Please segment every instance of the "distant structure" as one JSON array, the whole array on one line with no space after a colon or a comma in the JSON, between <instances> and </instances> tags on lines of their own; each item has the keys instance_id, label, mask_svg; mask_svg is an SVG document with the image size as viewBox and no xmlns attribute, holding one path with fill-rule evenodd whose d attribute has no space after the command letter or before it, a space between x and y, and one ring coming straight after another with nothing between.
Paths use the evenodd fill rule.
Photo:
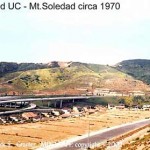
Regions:
<instances>
[{"instance_id":1,"label":"distant structure","mask_svg":"<svg viewBox=\"0 0 150 150\"><path fill-rule=\"evenodd\" d=\"M145 93L141 91L129 91L129 95L132 96L145 96Z\"/></svg>"},{"instance_id":2,"label":"distant structure","mask_svg":"<svg viewBox=\"0 0 150 150\"><path fill-rule=\"evenodd\" d=\"M118 105L108 104L108 108L109 110L114 109L124 109L125 107L125 105L124 104Z\"/></svg>"},{"instance_id":3,"label":"distant structure","mask_svg":"<svg viewBox=\"0 0 150 150\"><path fill-rule=\"evenodd\" d=\"M150 105L143 105L142 109L143 107L143 111L144 110L150 111Z\"/></svg>"},{"instance_id":4,"label":"distant structure","mask_svg":"<svg viewBox=\"0 0 150 150\"><path fill-rule=\"evenodd\" d=\"M123 91L125 92L121 91L117 91L105 88L96 88L95 90L94 88L93 95L102 96L145 96L145 93L144 92L139 90L140 91Z\"/></svg>"},{"instance_id":5,"label":"distant structure","mask_svg":"<svg viewBox=\"0 0 150 150\"><path fill-rule=\"evenodd\" d=\"M104 88L96 88L93 92L94 95L103 96L108 96L109 92L110 94L110 89Z\"/></svg>"}]
</instances>

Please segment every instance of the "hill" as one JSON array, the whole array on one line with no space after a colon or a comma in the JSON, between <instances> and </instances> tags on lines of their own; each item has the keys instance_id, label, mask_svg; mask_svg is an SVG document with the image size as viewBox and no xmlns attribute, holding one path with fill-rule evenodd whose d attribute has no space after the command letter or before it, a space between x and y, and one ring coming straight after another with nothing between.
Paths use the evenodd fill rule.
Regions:
<instances>
[{"instance_id":1,"label":"hill","mask_svg":"<svg viewBox=\"0 0 150 150\"><path fill-rule=\"evenodd\" d=\"M133 60L126 60L121 62L116 65L116 69L118 69L118 70L128 74L134 77L138 80L142 80L144 82L148 84L150 84L150 60L140 59L137 59Z\"/></svg>"},{"instance_id":2,"label":"hill","mask_svg":"<svg viewBox=\"0 0 150 150\"><path fill-rule=\"evenodd\" d=\"M31 93L31 92L40 94L41 93L49 94L50 93L61 94L72 93L76 94L80 92L85 89L91 91L95 88L108 88L114 90L122 90L126 91L133 90L140 90L147 91L148 86L141 81L135 79L131 76L127 74L117 70L117 69L107 65L90 64L75 62L58 62L50 62L46 64L22 63L24 64L10 63L0 63L1 78L0 79L0 93L6 93L10 91L15 91L23 93Z\"/></svg>"},{"instance_id":3,"label":"hill","mask_svg":"<svg viewBox=\"0 0 150 150\"><path fill-rule=\"evenodd\" d=\"M50 62L46 64L38 63L21 63L17 64L19 63L9 62L0 62L0 77L1 77L8 73L16 72L21 71L34 70L48 68L62 67L66 67L72 62L62 62L52 61L54 62Z\"/></svg>"}]
</instances>

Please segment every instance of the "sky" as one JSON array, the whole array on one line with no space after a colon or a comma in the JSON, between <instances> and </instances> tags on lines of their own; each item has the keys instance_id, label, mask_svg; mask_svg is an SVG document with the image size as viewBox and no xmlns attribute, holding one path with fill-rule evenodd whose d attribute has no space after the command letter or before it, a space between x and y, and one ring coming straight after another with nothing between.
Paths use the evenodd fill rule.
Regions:
<instances>
[{"instance_id":1,"label":"sky","mask_svg":"<svg viewBox=\"0 0 150 150\"><path fill-rule=\"evenodd\" d=\"M117 0L121 5L120 10L100 10L100 2L108 2L111 0L88 0L84 1L80 0L31 0L19 0L24 5L28 5L29 2L47 2L51 3L53 2L61 4L61 3L65 2L70 4L75 2L77 5L84 2L88 4L90 3L98 5L98 10L74 10L68 11L62 10L40 10L42 11L34 10L21 10L17 11L4 10L6 11L0 10L0 61L15 62L22 63L20 62L25 62L46 63L52 61L77 61L81 62L112 65L123 60L132 59L150 59L150 0ZM1 4L4 2L13 2L10 0L4 0Z\"/></svg>"}]
</instances>

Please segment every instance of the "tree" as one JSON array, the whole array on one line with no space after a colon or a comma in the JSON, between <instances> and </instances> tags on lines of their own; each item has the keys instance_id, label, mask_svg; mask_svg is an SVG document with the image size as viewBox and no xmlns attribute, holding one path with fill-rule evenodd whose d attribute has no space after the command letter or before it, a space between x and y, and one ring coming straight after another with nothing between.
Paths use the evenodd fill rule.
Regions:
<instances>
[{"instance_id":1,"label":"tree","mask_svg":"<svg viewBox=\"0 0 150 150\"><path fill-rule=\"evenodd\" d=\"M124 100L124 104L129 107L131 107L133 104L133 97L125 97Z\"/></svg>"},{"instance_id":2,"label":"tree","mask_svg":"<svg viewBox=\"0 0 150 150\"><path fill-rule=\"evenodd\" d=\"M143 107L142 106L144 99L144 98L140 96L137 96L133 98L133 100L134 104L138 105L139 107Z\"/></svg>"}]
</instances>

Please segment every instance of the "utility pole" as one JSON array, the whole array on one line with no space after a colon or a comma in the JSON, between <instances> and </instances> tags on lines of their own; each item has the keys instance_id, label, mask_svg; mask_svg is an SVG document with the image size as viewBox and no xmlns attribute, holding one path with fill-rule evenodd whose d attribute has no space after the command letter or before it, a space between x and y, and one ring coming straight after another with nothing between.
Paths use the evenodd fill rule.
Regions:
<instances>
[{"instance_id":1,"label":"utility pole","mask_svg":"<svg viewBox=\"0 0 150 150\"><path fill-rule=\"evenodd\" d=\"M89 111L88 114L88 138L87 149L91 148L90 147L90 122Z\"/></svg>"},{"instance_id":2,"label":"utility pole","mask_svg":"<svg viewBox=\"0 0 150 150\"><path fill-rule=\"evenodd\" d=\"M89 119L88 122L88 144L87 142L89 148L90 138L90 119L88 118Z\"/></svg>"}]
</instances>

